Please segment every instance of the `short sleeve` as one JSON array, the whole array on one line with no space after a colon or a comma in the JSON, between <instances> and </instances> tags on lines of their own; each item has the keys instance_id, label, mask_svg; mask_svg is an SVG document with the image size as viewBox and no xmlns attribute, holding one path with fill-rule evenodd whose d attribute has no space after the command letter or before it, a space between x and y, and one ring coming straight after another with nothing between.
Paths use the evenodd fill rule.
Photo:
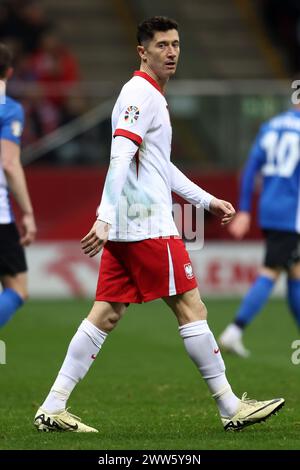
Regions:
<instances>
[{"instance_id":1,"label":"short sleeve","mask_svg":"<svg viewBox=\"0 0 300 470\"><path fill-rule=\"evenodd\" d=\"M119 110L119 115L117 119L117 124L113 135L114 137L119 136L127 137L139 146L142 142L146 134L150 129L155 116L155 107L154 98L152 94L143 90L144 94L140 90L135 93L131 90L130 93L123 91L120 97Z\"/></svg>"},{"instance_id":2,"label":"short sleeve","mask_svg":"<svg viewBox=\"0 0 300 470\"><path fill-rule=\"evenodd\" d=\"M24 121L24 114L22 106L18 103L13 104L15 105L9 107L5 116L3 120L2 126L0 130L0 138L8 140L20 145L22 133L23 133Z\"/></svg>"}]
</instances>

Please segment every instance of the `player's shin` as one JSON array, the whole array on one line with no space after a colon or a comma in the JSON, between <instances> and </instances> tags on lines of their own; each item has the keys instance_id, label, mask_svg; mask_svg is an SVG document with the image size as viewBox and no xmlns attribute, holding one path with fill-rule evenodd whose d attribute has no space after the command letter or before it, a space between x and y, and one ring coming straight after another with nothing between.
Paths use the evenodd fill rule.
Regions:
<instances>
[{"instance_id":1,"label":"player's shin","mask_svg":"<svg viewBox=\"0 0 300 470\"><path fill-rule=\"evenodd\" d=\"M71 341L64 361L57 377L48 395L41 408L49 413L53 413L64 410L68 399L76 384L85 376L100 350L108 334L92 324L89 320L84 319Z\"/></svg>"},{"instance_id":2,"label":"player's shin","mask_svg":"<svg viewBox=\"0 0 300 470\"><path fill-rule=\"evenodd\" d=\"M232 391L225 374L225 366L219 348L211 331L210 330L206 320L200 320L179 327L179 331L188 354L196 365L209 388L222 416L233 416L236 412L239 406L240 401Z\"/></svg>"}]
</instances>

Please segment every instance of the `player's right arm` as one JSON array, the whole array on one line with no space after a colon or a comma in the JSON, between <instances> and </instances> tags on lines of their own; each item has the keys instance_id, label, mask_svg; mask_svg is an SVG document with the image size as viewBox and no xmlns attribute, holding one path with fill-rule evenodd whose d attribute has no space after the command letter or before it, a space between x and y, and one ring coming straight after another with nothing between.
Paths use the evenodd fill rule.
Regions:
<instances>
[{"instance_id":1,"label":"player's right arm","mask_svg":"<svg viewBox=\"0 0 300 470\"><path fill-rule=\"evenodd\" d=\"M90 231L81 241L81 245L84 253L92 257L99 253L107 241L110 228L115 222L117 208L121 193L126 180L131 161L136 153L138 148L136 144L126 137L117 136L113 139L111 151L111 159L110 164L106 178L100 205L97 211L97 219Z\"/></svg>"},{"instance_id":2,"label":"player's right arm","mask_svg":"<svg viewBox=\"0 0 300 470\"><path fill-rule=\"evenodd\" d=\"M105 222L111 225L115 223L116 214L118 205L123 188L126 181L130 164L135 155L138 150L138 144L126 137L120 136L115 136L112 142L110 163L105 182L100 205L97 212L97 219Z\"/></svg>"},{"instance_id":3,"label":"player's right arm","mask_svg":"<svg viewBox=\"0 0 300 470\"><path fill-rule=\"evenodd\" d=\"M110 163L103 190L101 201L97 211L97 219L89 233L81 240L82 248L85 254L92 257L99 253L108 239L110 227L116 223L116 216L121 194L126 180L130 164L137 152L139 148L155 114L153 107L152 98L145 90L127 89L121 92L119 99L119 108L120 110L112 142Z\"/></svg>"},{"instance_id":4,"label":"player's right arm","mask_svg":"<svg viewBox=\"0 0 300 470\"><path fill-rule=\"evenodd\" d=\"M250 229L251 221L251 208L255 183L256 176L264 162L265 156L265 152L261 145L261 139L265 129L263 127L255 141L249 154L243 173L240 190L239 210L231 224L229 225L228 230L233 237L237 239L242 239Z\"/></svg>"}]
</instances>

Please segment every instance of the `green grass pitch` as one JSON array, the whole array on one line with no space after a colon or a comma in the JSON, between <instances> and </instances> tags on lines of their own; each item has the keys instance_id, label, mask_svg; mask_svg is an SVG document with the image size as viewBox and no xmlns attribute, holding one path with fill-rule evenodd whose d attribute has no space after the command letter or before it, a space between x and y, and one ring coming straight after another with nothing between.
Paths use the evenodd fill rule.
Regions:
<instances>
[{"instance_id":1,"label":"green grass pitch","mask_svg":"<svg viewBox=\"0 0 300 470\"><path fill-rule=\"evenodd\" d=\"M277 416L272 417L265 423L250 427L239 433L224 433L215 405L204 382L186 354L173 315L161 301L130 307L116 330L111 334L89 373L72 394L69 404L73 413L80 416L87 423L100 429L99 434L39 433L32 426L33 416L51 386L64 357L67 346L79 323L89 309L91 302L83 300L61 301L30 301L0 333L0 339L6 342L6 365L0 365L1 383L0 438L0 449L95 449L99 450L126 449L200 449L300 449L300 414L299 405L300 365L293 365L291 361L291 344L299 335L283 300L272 300L248 330L245 336L245 344L252 352L251 358L245 360L224 354L228 377L238 396L246 390L251 398L265 399L281 396L286 397L286 405ZM216 336L231 319L239 300L207 300L210 325Z\"/></svg>"}]
</instances>

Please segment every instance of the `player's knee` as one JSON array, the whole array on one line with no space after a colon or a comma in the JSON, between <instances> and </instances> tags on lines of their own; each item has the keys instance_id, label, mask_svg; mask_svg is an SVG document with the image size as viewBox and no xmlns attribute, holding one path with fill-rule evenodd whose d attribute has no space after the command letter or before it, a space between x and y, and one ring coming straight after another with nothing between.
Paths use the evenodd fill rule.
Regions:
<instances>
[{"instance_id":1,"label":"player's knee","mask_svg":"<svg viewBox=\"0 0 300 470\"><path fill-rule=\"evenodd\" d=\"M112 313L110 313L104 321L103 319L103 329L106 331L111 331L115 328L119 321L121 317L121 314L116 312Z\"/></svg>"},{"instance_id":2,"label":"player's knee","mask_svg":"<svg viewBox=\"0 0 300 470\"><path fill-rule=\"evenodd\" d=\"M114 326L117 324L121 317L121 313L114 312L114 313L109 316L109 321L113 327Z\"/></svg>"}]
</instances>

